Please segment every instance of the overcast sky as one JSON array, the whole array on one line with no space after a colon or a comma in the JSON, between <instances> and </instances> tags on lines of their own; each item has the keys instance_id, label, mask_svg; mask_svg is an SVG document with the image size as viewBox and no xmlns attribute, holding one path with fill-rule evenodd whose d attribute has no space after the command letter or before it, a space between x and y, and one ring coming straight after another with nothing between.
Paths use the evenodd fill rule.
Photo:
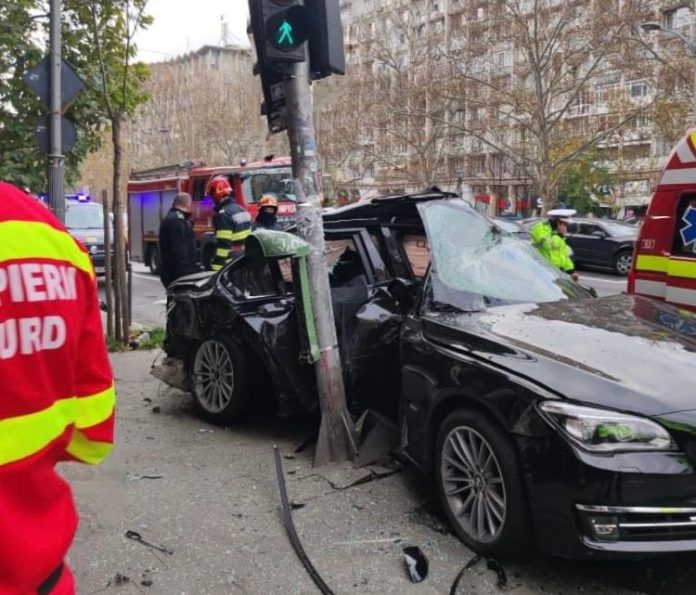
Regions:
<instances>
[{"instance_id":1,"label":"overcast sky","mask_svg":"<svg viewBox=\"0 0 696 595\"><path fill-rule=\"evenodd\" d=\"M188 51L193 51L207 44L220 45L222 40L221 15L225 16L232 38L248 46L246 31L248 15L248 0L149 0L147 12L154 17L154 24L147 30L139 33L136 39L139 52L138 59L148 62L167 60Z\"/></svg>"}]
</instances>

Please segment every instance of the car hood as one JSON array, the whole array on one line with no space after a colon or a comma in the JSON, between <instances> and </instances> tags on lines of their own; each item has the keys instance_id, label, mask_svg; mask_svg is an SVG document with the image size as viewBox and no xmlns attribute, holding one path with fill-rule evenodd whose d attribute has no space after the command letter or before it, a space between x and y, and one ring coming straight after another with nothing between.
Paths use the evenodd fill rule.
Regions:
<instances>
[{"instance_id":1,"label":"car hood","mask_svg":"<svg viewBox=\"0 0 696 595\"><path fill-rule=\"evenodd\" d=\"M693 371L696 367L696 316L646 298L622 295L571 302L566 301L534 305L520 305L492 308L484 313L455 317L459 328L467 327L476 337L473 343L479 356L528 379L559 395L596 405L649 415L658 415L681 410L696 409L696 395L693 388ZM472 344L471 339L459 344Z\"/></svg>"}]
</instances>

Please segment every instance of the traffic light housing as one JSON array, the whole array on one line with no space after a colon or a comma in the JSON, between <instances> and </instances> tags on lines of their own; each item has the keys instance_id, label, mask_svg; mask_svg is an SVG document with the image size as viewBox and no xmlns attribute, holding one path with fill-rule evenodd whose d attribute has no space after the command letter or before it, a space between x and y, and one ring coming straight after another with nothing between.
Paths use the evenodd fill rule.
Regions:
<instances>
[{"instance_id":1,"label":"traffic light housing","mask_svg":"<svg viewBox=\"0 0 696 595\"><path fill-rule=\"evenodd\" d=\"M259 62L262 68L285 63L302 62L306 60L306 49L305 45L309 32L309 20L308 11L304 4L303 0L249 0L251 20L251 30L253 34Z\"/></svg>"},{"instance_id":2,"label":"traffic light housing","mask_svg":"<svg viewBox=\"0 0 696 595\"><path fill-rule=\"evenodd\" d=\"M345 75L345 65L344 42L340 8L340 0L305 0L305 5L308 11L310 24L309 39L310 69L311 75L314 80L318 80L334 74Z\"/></svg>"}]
</instances>

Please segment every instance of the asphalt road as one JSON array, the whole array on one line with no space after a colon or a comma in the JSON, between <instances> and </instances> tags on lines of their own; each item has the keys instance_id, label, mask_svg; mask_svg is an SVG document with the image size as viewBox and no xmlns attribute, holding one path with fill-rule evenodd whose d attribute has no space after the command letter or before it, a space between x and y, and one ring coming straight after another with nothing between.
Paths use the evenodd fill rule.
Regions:
<instances>
[{"instance_id":1,"label":"asphalt road","mask_svg":"<svg viewBox=\"0 0 696 595\"><path fill-rule=\"evenodd\" d=\"M578 271L581 279L581 284L585 286L589 286L594 288L599 296L604 296L620 294L626 291L627 281L626 277L621 277L614 275L591 271Z\"/></svg>"},{"instance_id":2,"label":"asphalt road","mask_svg":"<svg viewBox=\"0 0 696 595\"><path fill-rule=\"evenodd\" d=\"M157 326L164 327L165 322L166 293L158 276L151 275L148 268L138 263L133 263L133 321L148 328ZM103 281L100 281L100 297L104 299Z\"/></svg>"}]
</instances>

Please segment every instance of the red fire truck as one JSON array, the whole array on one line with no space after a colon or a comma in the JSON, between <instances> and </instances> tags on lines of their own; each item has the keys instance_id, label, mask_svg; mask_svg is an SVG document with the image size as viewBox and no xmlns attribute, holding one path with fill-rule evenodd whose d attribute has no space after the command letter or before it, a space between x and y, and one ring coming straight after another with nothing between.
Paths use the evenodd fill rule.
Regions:
<instances>
[{"instance_id":1,"label":"red fire truck","mask_svg":"<svg viewBox=\"0 0 696 595\"><path fill-rule=\"evenodd\" d=\"M628 281L628 292L648 296L677 305L678 307L696 311L696 129L692 129L682 138L669 158L652 198L636 244L633 266Z\"/></svg>"},{"instance_id":2,"label":"red fire truck","mask_svg":"<svg viewBox=\"0 0 696 595\"><path fill-rule=\"evenodd\" d=\"M205 196L206 185L213 176L223 175L228 178L234 190L237 203L249 211L254 220L258 211L257 203L265 195L273 195L279 201L278 218L280 229L290 227L295 222L296 204L290 158L269 156L262 161L234 166L208 167L203 163L193 161L132 173L128 183L128 226L130 253L132 261L145 262L153 273L157 273L159 268L158 234L160 222L170 208L175 195L179 192L188 192L193 198L192 220L201 262L208 268L215 249L212 220L214 215L212 198Z\"/></svg>"}]
</instances>

